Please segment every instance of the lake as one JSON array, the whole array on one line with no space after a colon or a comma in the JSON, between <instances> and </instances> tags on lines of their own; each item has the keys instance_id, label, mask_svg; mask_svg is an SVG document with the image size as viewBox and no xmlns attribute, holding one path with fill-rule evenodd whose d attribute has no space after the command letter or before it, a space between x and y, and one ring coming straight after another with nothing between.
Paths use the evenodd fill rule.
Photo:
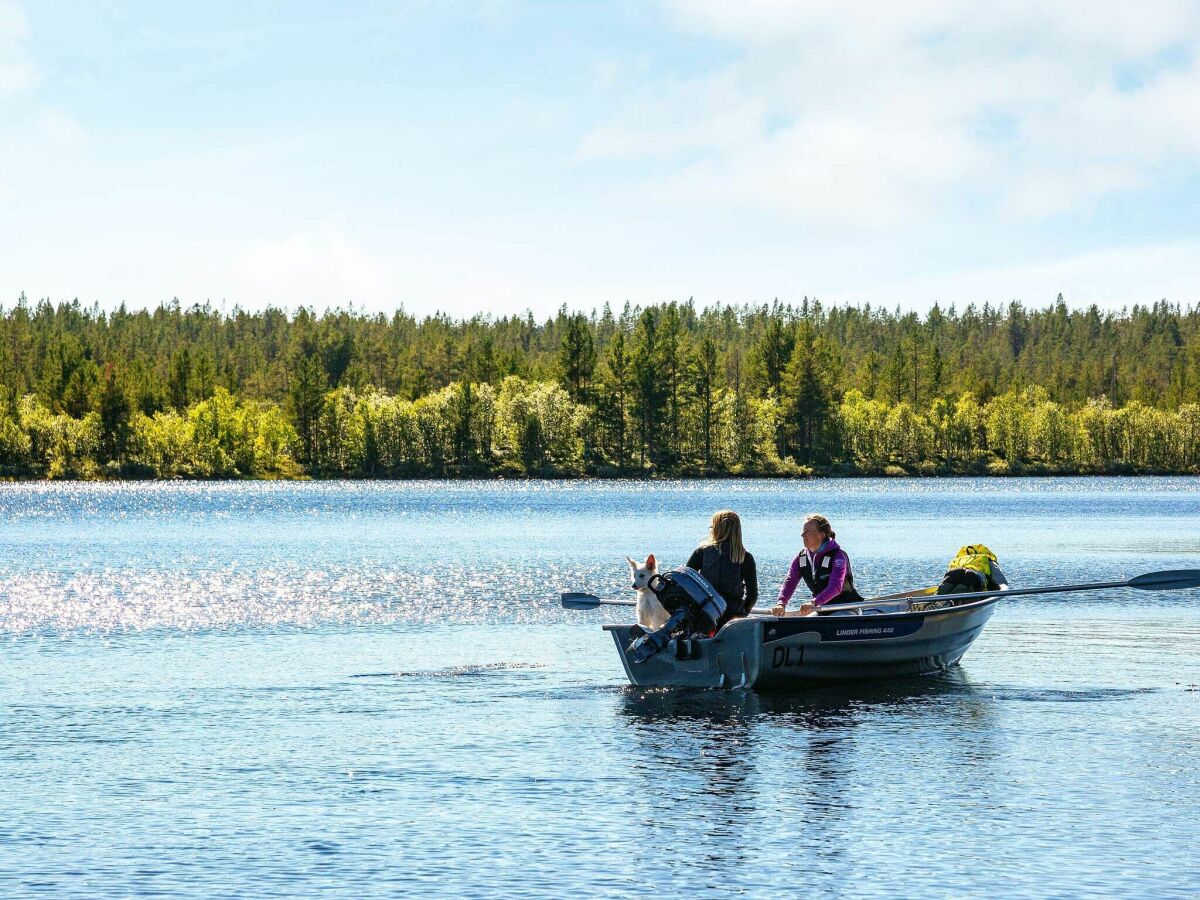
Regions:
<instances>
[{"instance_id":1,"label":"lake","mask_svg":"<svg viewBox=\"0 0 1200 900\"><path fill-rule=\"evenodd\" d=\"M788 695L630 689L602 624L629 611L564 612L556 598L566 588L629 597L626 555L680 565L719 507L738 509L767 600L779 587L808 511L830 516L864 595L935 582L960 544L988 543L1014 586L1117 580L1157 569L1200 568L1200 479L1096 478L647 482L166 483L0 484L0 895L69 897L520 896L1063 896L1196 897L1200 877L1200 591L1154 593L1125 590L1007 599L959 666L941 676Z\"/></svg>"}]
</instances>

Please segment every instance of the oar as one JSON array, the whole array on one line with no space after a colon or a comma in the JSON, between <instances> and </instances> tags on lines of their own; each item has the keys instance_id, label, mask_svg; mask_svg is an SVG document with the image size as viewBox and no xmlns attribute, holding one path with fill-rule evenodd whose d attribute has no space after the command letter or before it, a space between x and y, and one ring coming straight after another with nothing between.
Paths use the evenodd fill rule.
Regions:
<instances>
[{"instance_id":1,"label":"oar","mask_svg":"<svg viewBox=\"0 0 1200 900\"><path fill-rule=\"evenodd\" d=\"M936 586L910 590L901 592L878 596L871 598L864 602L874 603L882 601L901 599L907 599L936 594Z\"/></svg>"},{"instance_id":2,"label":"oar","mask_svg":"<svg viewBox=\"0 0 1200 900\"><path fill-rule=\"evenodd\" d=\"M576 610L584 610L593 609L601 605L635 607L637 601L631 600L603 599L591 594L575 592L562 592L561 597L562 608Z\"/></svg>"},{"instance_id":3,"label":"oar","mask_svg":"<svg viewBox=\"0 0 1200 900\"><path fill-rule=\"evenodd\" d=\"M636 606L636 600L604 599L591 594L578 592L562 592L561 597L562 608L574 610L586 610L593 609L599 606L613 606L632 607ZM751 615L770 616L770 611L754 609L750 611Z\"/></svg>"},{"instance_id":4,"label":"oar","mask_svg":"<svg viewBox=\"0 0 1200 900\"><path fill-rule=\"evenodd\" d=\"M1060 593L1118 588L1133 588L1143 590L1174 590L1200 587L1200 569L1174 570L1146 573L1125 581L1092 583L1011 589L940 595L956 602L994 597L1001 599L1024 595ZM846 610L874 605L882 597L872 601L850 604L826 605L823 610Z\"/></svg>"}]
</instances>

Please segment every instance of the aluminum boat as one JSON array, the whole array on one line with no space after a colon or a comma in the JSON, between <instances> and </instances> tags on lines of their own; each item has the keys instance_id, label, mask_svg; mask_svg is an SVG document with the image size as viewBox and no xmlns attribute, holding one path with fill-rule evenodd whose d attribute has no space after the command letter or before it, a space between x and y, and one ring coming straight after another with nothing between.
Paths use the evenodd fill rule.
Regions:
<instances>
[{"instance_id":1,"label":"aluminum boat","mask_svg":"<svg viewBox=\"0 0 1200 900\"><path fill-rule=\"evenodd\" d=\"M923 603L904 600L880 603L846 614L777 617L763 614L731 620L711 638L673 639L663 651L643 662L633 662L626 650L635 637L630 625L607 625L630 682L637 686L672 686L706 688L752 688L756 690L784 690L806 685L877 679L941 672L959 661L991 616L1003 593L931 610ZM953 594L936 599L951 600Z\"/></svg>"}]
</instances>

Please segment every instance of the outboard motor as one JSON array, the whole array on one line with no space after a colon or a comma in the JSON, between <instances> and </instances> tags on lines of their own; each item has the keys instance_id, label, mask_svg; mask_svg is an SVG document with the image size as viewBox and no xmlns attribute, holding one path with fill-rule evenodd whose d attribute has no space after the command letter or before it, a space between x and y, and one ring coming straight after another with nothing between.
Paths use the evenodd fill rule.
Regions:
<instances>
[{"instance_id":1,"label":"outboard motor","mask_svg":"<svg viewBox=\"0 0 1200 900\"><path fill-rule=\"evenodd\" d=\"M679 567L665 574L652 576L648 585L670 616L667 622L655 632L643 632L626 648L630 659L634 663L644 662L665 648L677 633L682 636L697 634L708 635L715 631L726 610L726 601L700 573L687 567Z\"/></svg>"}]
</instances>

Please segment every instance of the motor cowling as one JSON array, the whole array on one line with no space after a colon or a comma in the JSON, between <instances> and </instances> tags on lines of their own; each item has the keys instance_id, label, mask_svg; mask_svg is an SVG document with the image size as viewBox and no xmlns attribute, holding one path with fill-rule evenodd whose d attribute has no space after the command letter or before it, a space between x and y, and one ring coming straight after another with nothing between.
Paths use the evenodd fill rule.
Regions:
<instances>
[{"instance_id":1,"label":"motor cowling","mask_svg":"<svg viewBox=\"0 0 1200 900\"><path fill-rule=\"evenodd\" d=\"M683 609L685 616L684 622L691 633L710 633L715 631L727 607L726 601L712 585L697 571L683 566L661 575L655 574L648 585L669 614Z\"/></svg>"},{"instance_id":2,"label":"motor cowling","mask_svg":"<svg viewBox=\"0 0 1200 900\"><path fill-rule=\"evenodd\" d=\"M709 635L715 632L726 610L726 601L700 573L687 567L680 567L669 572L652 576L648 585L670 616L666 624L655 632L642 634L626 648L633 662L644 662L666 647L674 636Z\"/></svg>"}]
</instances>

